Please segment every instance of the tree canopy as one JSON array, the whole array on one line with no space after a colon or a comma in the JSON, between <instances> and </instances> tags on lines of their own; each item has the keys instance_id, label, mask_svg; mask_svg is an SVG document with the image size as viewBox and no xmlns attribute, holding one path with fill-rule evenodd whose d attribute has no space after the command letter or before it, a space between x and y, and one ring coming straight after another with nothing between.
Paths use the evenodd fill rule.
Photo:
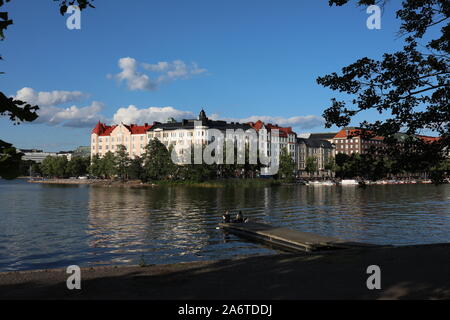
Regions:
<instances>
[{"instance_id":1,"label":"tree canopy","mask_svg":"<svg viewBox=\"0 0 450 320\"><path fill-rule=\"evenodd\" d=\"M396 12L397 18L401 20L399 35L404 38L403 50L392 53L385 53L380 61L365 57L343 68L340 73L334 73L316 78L319 85L353 96L350 107L345 101L332 99L331 105L323 113L328 128L334 125L341 127L348 126L354 116L366 110L375 110L389 117L385 120L365 121L360 124L367 134L383 136L387 145L395 146L398 142L395 138L395 133L404 132L410 137L402 141L403 149L386 148L386 152L390 151L397 154L401 151L404 164L417 162L417 158L438 162L442 161L450 147L450 109L449 105L450 87L449 73L450 5L449 0L403 0L401 9ZM416 134L433 132L441 138L429 143L416 138ZM358 0L358 6L380 4L386 9L388 1ZM351 0L329 0L329 5L343 6ZM430 31L432 27L441 29L434 38ZM427 34L429 39L425 45L420 44Z\"/></svg>"}]
</instances>

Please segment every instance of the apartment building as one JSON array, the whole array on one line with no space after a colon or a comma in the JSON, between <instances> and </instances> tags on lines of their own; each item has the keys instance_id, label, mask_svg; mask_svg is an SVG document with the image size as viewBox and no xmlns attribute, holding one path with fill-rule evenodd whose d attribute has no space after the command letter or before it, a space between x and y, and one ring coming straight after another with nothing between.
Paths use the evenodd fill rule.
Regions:
<instances>
[{"instance_id":1,"label":"apartment building","mask_svg":"<svg viewBox=\"0 0 450 320\"><path fill-rule=\"evenodd\" d=\"M279 147L279 150L287 149L292 156L295 161L297 161L297 153L296 142L297 134L293 131L291 127L281 127L276 124L274 125L270 123L266 124L259 120L256 122L249 122L248 125L252 128L258 133L259 139L258 143L260 148L267 151L266 155L270 155L271 145L273 143L277 143ZM278 130L278 134L275 134L276 130Z\"/></svg>"},{"instance_id":2,"label":"apartment building","mask_svg":"<svg viewBox=\"0 0 450 320\"><path fill-rule=\"evenodd\" d=\"M367 153L372 146L377 147L383 147L383 137L376 136L372 137L365 137L363 134L363 129L354 127L346 127L341 130L333 137L332 142L335 146L335 154L341 153L345 154L350 155L354 153L363 154Z\"/></svg>"},{"instance_id":3,"label":"apartment building","mask_svg":"<svg viewBox=\"0 0 450 320\"><path fill-rule=\"evenodd\" d=\"M108 151L115 152L117 151L119 145L124 145L131 158L138 156L142 156L145 151L145 148L148 143L147 132L153 126L146 123L142 126L139 126L135 124L127 125L122 123L118 125L108 126L99 122L97 124L91 133L91 156L98 155L101 157L105 155Z\"/></svg>"},{"instance_id":4,"label":"apartment building","mask_svg":"<svg viewBox=\"0 0 450 320\"><path fill-rule=\"evenodd\" d=\"M244 132L252 127L247 124L243 124L235 122L228 122L220 120L213 120L208 118L203 108L196 119L184 119L180 121L176 121L172 118L169 118L166 123L161 123L155 122L153 126L148 130L147 135L148 141L155 138L159 140L168 148L172 146L179 157L183 157L184 152L189 146L196 145L204 145L213 141L213 136L210 136L208 129L215 129L220 131L225 137L228 130L241 130Z\"/></svg>"},{"instance_id":5,"label":"apartment building","mask_svg":"<svg viewBox=\"0 0 450 320\"><path fill-rule=\"evenodd\" d=\"M307 159L311 157L315 158L317 166L317 173L322 176L330 174L325 168L327 164L334 155L334 146L329 140L325 139L324 134L311 134L306 137L297 138L298 160L297 164L298 171L301 176L310 175L306 171Z\"/></svg>"}]
</instances>

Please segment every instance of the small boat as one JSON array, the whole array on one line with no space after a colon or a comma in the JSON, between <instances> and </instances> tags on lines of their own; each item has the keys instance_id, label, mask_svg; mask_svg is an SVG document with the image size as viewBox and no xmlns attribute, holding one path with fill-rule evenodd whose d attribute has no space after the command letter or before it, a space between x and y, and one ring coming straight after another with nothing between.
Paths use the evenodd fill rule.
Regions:
<instances>
[{"instance_id":1,"label":"small boat","mask_svg":"<svg viewBox=\"0 0 450 320\"><path fill-rule=\"evenodd\" d=\"M341 185L357 185L359 184L357 180L353 179L345 179L341 181Z\"/></svg>"}]
</instances>

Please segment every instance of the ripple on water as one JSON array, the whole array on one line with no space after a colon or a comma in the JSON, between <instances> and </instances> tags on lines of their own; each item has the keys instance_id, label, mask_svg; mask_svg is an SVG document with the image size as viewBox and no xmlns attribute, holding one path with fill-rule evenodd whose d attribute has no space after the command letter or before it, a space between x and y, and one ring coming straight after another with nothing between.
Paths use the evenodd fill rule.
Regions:
<instances>
[{"instance_id":1,"label":"ripple on water","mask_svg":"<svg viewBox=\"0 0 450 320\"><path fill-rule=\"evenodd\" d=\"M8 182L0 180L0 203L4 204L0 213L0 271L63 267L72 264L78 264L83 266L117 264L139 264L142 258L147 263L156 264L189 261L221 259L244 255L273 254L277 251L241 239L216 228L222 213L226 210L242 210L252 221L261 221L302 231L371 243L404 245L403 244L450 242L450 185L436 187L427 185L376 186L365 188L308 187L302 186L263 188L207 188L175 187L144 189L51 186L28 184L19 180Z\"/></svg>"}]
</instances>

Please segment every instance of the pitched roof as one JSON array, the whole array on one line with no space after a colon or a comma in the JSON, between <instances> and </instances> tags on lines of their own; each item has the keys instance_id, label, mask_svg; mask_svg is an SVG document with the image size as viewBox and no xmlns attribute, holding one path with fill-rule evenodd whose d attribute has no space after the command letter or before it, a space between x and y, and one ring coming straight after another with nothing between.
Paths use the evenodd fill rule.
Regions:
<instances>
[{"instance_id":1,"label":"pitched roof","mask_svg":"<svg viewBox=\"0 0 450 320\"><path fill-rule=\"evenodd\" d=\"M286 137L290 134L292 134L296 135L296 134L292 129L292 127L279 127L281 126L270 124L272 123L265 124L260 120L259 119L256 123L250 122L246 123L258 132L264 125L267 129L267 131L275 130L279 130L279 136L282 137Z\"/></svg>"},{"instance_id":2,"label":"pitched roof","mask_svg":"<svg viewBox=\"0 0 450 320\"><path fill-rule=\"evenodd\" d=\"M248 126L249 125L258 132L264 125L264 123L260 120L259 119L256 123L250 122L248 122Z\"/></svg>"},{"instance_id":3,"label":"pitched roof","mask_svg":"<svg viewBox=\"0 0 450 320\"><path fill-rule=\"evenodd\" d=\"M206 127L211 128L222 130L231 129L241 129L245 130L250 129L250 125L246 124L243 124L235 122L227 123L226 121L216 120L211 120L209 119L205 120L183 119L182 121L178 122L159 123L155 123L151 128L151 130L161 129L166 130L190 129L194 129L196 121L201 122L201 125Z\"/></svg>"},{"instance_id":4,"label":"pitched roof","mask_svg":"<svg viewBox=\"0 0 450 320\"><path fill-rule=\"evenodd\" d=\"M125 125L125 126L131 133L132 134L145 134L151 127L152 129L152 125L148 125L146 122L145 124L141 126L134 124L129 125Z\"/></svg>"},{"instance_id":5,"label":"pitched roof","mask_svg":"<svg viewBox=\"0 0 450 320\"><path fill-rule=\"evenodd\" d=\"M314 148L318 148L322 147L323 148L332 149L333 147L331 143L327 140L310 138L297 138L297 143L302 144L300 143L304 143L307 147Z\"/></svg>"},{"instance_id":6,"label":"pitched roof","mask_svg":"<svg viewBox=\"0 0 450 320\"><path fill-rule=\"evenodd\" d=\"M325 140L329 139L333 139L336 135L337 133L335 132L333 133L311 133L309 137L313 139L325 139Z\"/></svg>"},{"instance_id":7,"label":"pitched roof","mask_svg":"<svg viewBox=\"0 0 450 320\"><path fill-rule=\"evenodd\" d=\"M417 135L415 136L425 142L435 142L441 140L441 137L434 137L419 135Z\"/></svg>"},{"instance_id":8,"label":"pitched roof","mask_svg":"<svg viewBox=\"0 0 450 320\"><path fill-rule=\"evenodd\" d=\"M96 134L99 136L109 136L112 132L117 126L117 125L108 126L104 123L98 122L97 124L92 131L92 134ZM146 123L142 126L139 126L135 124L128 125L124 125L130 132L132 135L135 134L144 134L153 126Z\"/></svg>"},{"instance_id":9,"label":"pitched roof","mask_svg":"<svg viewBox=\"0 0 450 320\"><path fill-rule=\"evenodd\" d=\"M365 133L369 136L372 132L371 131L353 127L347 127L342 129L333 137L336 138L342 138L359 137ZM370 139L375 140L383 140L384 138L380 136L373 136L375 137L370 137Z\"/></svg>"}]
</instances>

